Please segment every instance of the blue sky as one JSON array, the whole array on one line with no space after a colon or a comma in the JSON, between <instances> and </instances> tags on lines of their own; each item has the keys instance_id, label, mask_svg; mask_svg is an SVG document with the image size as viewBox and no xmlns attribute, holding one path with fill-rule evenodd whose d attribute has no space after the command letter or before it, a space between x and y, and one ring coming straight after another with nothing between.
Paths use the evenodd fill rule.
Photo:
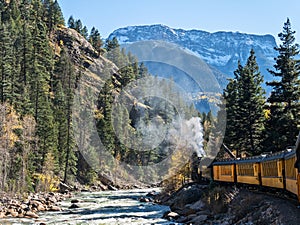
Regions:
<instances>
[{"instance_id":1,"label":"blue sky","mask_svg":"<svg viewBox=\"0 0 300 225\"><path fill-rule=\"evenodd\" d=\"M271 34L276 37L278 43L277 33L281 32L283 24L288 16L291 21L293 30L296 30L296 41L300 44L300 0L294 0L279 1L275 0L174 0L111 0L58 0L60 4L66 20L72 15L76 19L80 19L90 30L94 25L100 32L102 37L107 37L113 30L130 25L164 24L173 28L194 29L198 29L211 32L220 31L238 31L243 33L260 34Z\"/></svg>"}]
</instances>

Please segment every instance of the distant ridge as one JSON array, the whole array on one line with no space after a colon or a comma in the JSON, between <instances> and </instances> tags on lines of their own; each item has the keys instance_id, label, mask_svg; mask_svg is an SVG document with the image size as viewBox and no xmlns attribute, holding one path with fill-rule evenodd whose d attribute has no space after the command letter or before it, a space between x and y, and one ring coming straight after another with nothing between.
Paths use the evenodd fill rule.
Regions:
<instances>
[{"instance_id":1,"label":"distant ridge","mask_svg":"<svg viewBox=\"0 0 300 225\"><path fill-rule=\"evenodd\" d=\"M238 60L240 60L242 64L245 64L250 52L251 48L253 48L256 54L257 60L261 72L264 76L266 82L274 78L267 72L267 69L272 69L274 62L274 58L277 54L273 47L277 47L275 39L272 35L258 35L235 32L228 32L220 31L212 33L206 31L191 29L193 30L174 29L162 24L156 24L154 25L128 26L129 27L120 28L114 31L109 35L109 39L116 37L120 44L126 44L148 40L161 40L177 44L191 51L205 61L205 62L214 67L229 77L233 77L233 73L237 66Z\"/></svg>"}]
</instances>

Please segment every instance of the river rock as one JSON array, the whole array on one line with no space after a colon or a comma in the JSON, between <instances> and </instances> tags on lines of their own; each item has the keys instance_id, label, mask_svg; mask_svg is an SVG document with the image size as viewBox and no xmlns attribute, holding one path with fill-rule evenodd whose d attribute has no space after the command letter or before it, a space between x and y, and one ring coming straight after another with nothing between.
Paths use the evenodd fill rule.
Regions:
<instances>
[{"instance_id":1,"label":"river rock","mask_svg":"<svg viewBox=\"0 0 300 225\"><path fill-rule=\"evenodd\" d=\"M115 187L111 185L108 185L108 190L115 191L119 190Z\"/></svg>"},{"instance_id":2,"label":"river rock","mask_svg":"<svg viewBox=\"0 0 300 225\"><path fill-rule=\"evenodd\" d=\"M72 204L69 208L69 209L73 209L80 208L77 204Z\"/></svg>"},{"instance_id":3,"label":"river rock","mask_svg":"<svg viewBox=\"0 0 300 225\"><path fill-rule=\"evenodd\" d=\"M5 212L0 212L0 218L5 218L6 217Z\"/></svg>"},{"instance_id":4,"label":"river rock","mask_svg":"<svg viewBox=\"0 0 300 225\"><path fill-rule=\"evenodd\" d=\"M20 209L24 210L28 208L28 204L22 203L24 204L21 204L19 208L22 208Z\"/></svg>"},{"instance_id":5,"label":"river rock","mask_svg":"<svg viewBox=\"0 0 300 225\"><path fill-rule=\"evenodd\" d=\"M153 202L153 199L149 197L142 197L138 200L141 202Z\"/></svg>"},{"instance_id":6,"label":"river rock","mask_svg":"<svg viewBox=\"0 0 300 225\"><path fill-rule=\"evenodd\" d=\"M81 202L77 199L73 199L72 198L71 203L78 203Z\"/></svg>"},{"instance_id":7,"label":"river rock","mask_svg":"<svg viewBox=\"0 0 300 225\"><path fill-rule=\"evenodd\" d=\"M31 211L27 211L25 215L26 218L38 218L39 216L35 213Z\"/></svg>"},{"instance_id":8,"label":"river rock","mask_svg":"<svg viewBox=\"0 0 300 225\"><path fill-rule=\"evenodd\" d=\"M186 222L193 220L196 216L197 218L197 214L191 214L187 216L183 216L181 217L177 220L176 221L176 222L181 223L188 223Z\"/></svg>"},{"instance_id":9,"label":"river rock","mask_svg":"<svg viewBox=\"0 0 300 225\"><path fill-rule=\"evenodd\" d=\"M100 189L100 190L104 191L108 190L108 187L105 185L101 183L98 184L98 185Z\"/></svg>"},{"instance_id":10,"label":"river rock","mask_svg":"<svg viewBox=\"0 0 300 225\"><path fill-rule=\"evenodd\" d=\"M148 198L142 197L138 200L141 202L149 202Z\"/></svg>"},{"instance_id":11,"label":"river rock","mask_svg":"<svg viewBox=\"0 0 300 225\"><path fill-rule=\"evenodd\" d=\"M206 215L200 215L193 218L193 219L188 222L192 224L194 225L203 224L203 222L207 220L208 216Z\"/></svg>"},{"instance_id":12,"label":"river rock","mask_svg":"<svg viewBox=\"0 0 300 225\"><path fill-rule=\"evenodd\" d=\"M102 184L107 185L105 186L109 186L113 185L113 181L112 183L113 178L110 176L106 174L98 174L98 177Z\"/></svg>"},{"instance_id":13,"label":"river rock","mask_svg":"<svg viewBox=\"0 0 300 225\"><path fill-rule=\"evenodd\" d=\"M47 208L43 205L38 205L37 210L40 211L45 211L46 209Z\"/></svg>"},{"instance_id":14,"label":"river rock","mask_svg":"<svg viewBox=\"0 0 300 225\"><path fill-rule=\"evenodd\" d=\"M61 208L57 206L53 205L49 208L48 212L49 211L61 211Z\"/></svg>"},{"instance_id":15,"label":"river rock","mask_svg":"<svg viewBox=\"0 0 300 225\"><path fill-rule=\"evenodd\" d=\"M157 196L158 194L159 196L159 192L153 191L152 191L148 193L147 192L146 197L150 197L153 198Z\"/></svg>"},{"instance_id":16,"label":"river rock","mask_svg":"<svg viewBox=\"0 0 300 225\"><path fill-rule=\"evenodd\" d=\"M187 216L193 214L198 214L198 212L200 212L206 209L206 207L205 203L201 200L198 201L192 204L189 204L185 205L185 207L177 209L176 208L176 212L180 214L181 215Z\"/></svg>"},{"instance_id":17,"label":"river rock","mask_svg":"<svg viewBox=\"0 0 300 225\"><path fill-rule=\"evenodd\" d=\"M176 220L181 216L177 213L175 212L171 212L167 214L166 218L170 220Z\"/></svg>"},{"instance_id":18,"label":"river rock","mask_svg":"<svg viewBox=\"0 0 300 225\"><path fill-rule=\"evenodd\" d=\"M62 182L60 182L60 184L59 189L61 193L67 193L72 190L74 189L70 186Z\"/></svg>"},{"instance_id":19,"label":"river rock","mask_svg":"<svg viewBox=\"0 0 300 225\"><path fill-rule=\"evenodd\" d=\"M58 201L56 197L54 196L50 196L46 198L46 201L48 205L51 204L56 203Z\"/></svg>"},{"instance_id":20,"label":"river rock","mask_svg":"<svg viewBox=\"0 0 300 225\"><path fill-rule=\"evenodd\" d=\"M200 200L196 202L195 203L186 205L186 207L191 208L189 209L193 209L197 211L200 211L204 209L206 205L205 204L202 200Z\"/></svg>"},{"instance_id":21,"label":"river rock","mask_svg":"<svg viewBox=\"0 0 300 225\"><path fill-rule=\"evenodd\" d=\"M41 201L37 200L32 200L29 202L29 206L30 205L33 207L38 208L40 205L42 208L43 204Z\"/></svg>"},{"instance_id":22,"label":"river rock","mask_svg":"<svg viewBox=\"0 0 300 225\"><path fill-rule=\"evenodd\" d=\"M14 214L15 210L16 212L15 208L12 207L12 206L8 206L10 207L6 210L6 215L10 215Z\"/></svg>"},{"instance_id":23,"label":"river rock","mask_svg":"<svg viewBox=\"0 0 300 225\"><path fill-rule=\"evenodd\" d=\"M13 211L10 213L12 217L16 217L15 218L19 216L19 213L15 211Z\"/></svg>"}]
</instances>

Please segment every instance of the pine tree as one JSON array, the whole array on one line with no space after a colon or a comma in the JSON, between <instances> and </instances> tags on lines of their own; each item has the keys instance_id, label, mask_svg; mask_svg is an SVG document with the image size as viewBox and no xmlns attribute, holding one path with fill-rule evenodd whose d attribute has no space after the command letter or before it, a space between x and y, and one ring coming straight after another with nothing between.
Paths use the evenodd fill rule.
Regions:
<instances>
[{"instance_id":1,"label":"pine tree","mask_svg":"<svg viewBox=\"0 0 300 225\"><path fill-rule=\"evenodd\" d=\"M1 62L0 69L0 99L3 104L5 101L12 100L11 92L12 90L12 85L11 81L13 76L13 45L11 37L10 39L11 34L9 31L7 24L0 24L0 50L1 48L0 55L0 64Z\"/></svg>"},{"instance_id":2,"label":"pine tree","mask_svg":"<svg viewBox=\"0 0 300 225\"><path fill-rule=\"evenodd\" d=\"M20 70L20 78L19 82L20 82L25 85L29 84L28 83L29 71L30 66L31 68L31 55L33 51L32 39L31 30L32 32L30 25L29 27L30 17L29 19L30 15L26 10L25 7L22 11L22 21L20 33L19 38L20 38L19 45L19 50L20 48L19 55L21 67Z\"/></svg>"},{"instance_id":3,"label":"pine tree","mask_svg":"<svg viewBox=\"0 0 300 225\"><path fill-rule=\"evenodd\" d=\"M228 147L238 152L241 151L248 151L252 154L255 154L259 152L261 148L262 133L264 128L264 107L265 103L264 96L264 91L261 86L263 79L259 71L259 68L256 62L255 52L251 49L250 55L244 67L239 63L238 68L235 72L235 79L230 80L224 92L224 98L226 101L226 107L227 117L226 132L224 142Z\"/></svg>"},{"instance_id":4,"label":"pine tree","mask_svg":"<svg viewBox=\"0 0 300 225\"><path fill-rule=\"evenodd\" d=\"M142 62L139 66L138 74L137 75L137 79L141 79L146 77L148 74L148 70L144 63Z\"/></svg>"},{"instance_id":5,"label":"pine tree","mask_svg":"<svg viewBox=\"0 0 300 225\"><path fill-rule=\"evenodd\" d=\"M51 18L52 20L52 24L55 26L60 25L64 25L65 23L65 22L61 9L57 0L55 0L53 4L52 3L53 14Z\"/></svg>"},{"instance_id":6,"label":"pine tree","mask_svg":"<svg viewBox=\"0 0 300 225\"><path fill-rule=\"evenodd\" d=\"M88 29L85 25L80 31L81 35L86 39L88 38Z\"/></svg>"},{"instance_id":7,"label":"pine tree","mask_svg":"<svg viewBox=\"0 0 300 225\"><path fill-rule=\"evenodd\" d=\"M58 0L52 1L54 0L43 0L43 12L44 10L43 16L43 20L45 23L48 29L49 34L52 32L57 25L64 25L64 19L62 14L61 9L57 1Z\"/></svg>"},{"instance_id":8,"label":"pine tree","mask_svg":"<svg viewBox=\"0 0 300 225\"><path fill-rule=\"evenodd\" d=\"M259 71L259 68L257 64L255 54L253 48L250 52L250 55L245 66L241 77L240 76L238 81L239 87L239 96L238 103L240 107L238 112L239 118L239 131L242 135L242 137L239 141L239 145L241 150L250 150L251 154L259 153L261 146L262 137L262 133L264 128L264 110L265 100L264 96L265 92L262 87L263 79Z\"/></svg>"},{"instance_id":9,"label":"pine tree","mask_svg":"<svg viewBox=\"0 0 300 225\"><path fill-rule=\"evenodd\" d=\"M68 27L72 29L75 29L75 21L73 17L74 16L70 16L68 20Z\"/></svg>"},{"instance_id":10,"label":"pine tree","mask_svg":"<svg viewBox=\"0 0 300 225\"><path fill-rule=\"evenodd\" d=\"M111 40L107 40L105 45L106 53L105 57L114 63L120 68L122 68L124 65L122 56L120 48L120 46L116 37L115 37Z\"/></svg>"},{"instance_id":11,"label":"pine tree","mask_svg":"<svg viewBox=\"0 0 300 225\"><path fill-rule=\"evenodd\" d=\"M103 50L102 49L103 42L102 42L100 34L98 30L97 30L94 26L91 30L89 37L89 41L98 53L101 54Z\"/></svg>"},{"instance_id":12,"label":"pine tree","mask_svg":"<svg viewBox=\"0 0 300 225\"><path fill-rule=\"evenodd\" d=\"M58 144L59 159L60 169L64 171L63 177L64 182L67 182L69 174L76 174L76 169L77 159L75 153L75 142L73 134L72 125L72 109L75 85L76 79L74 70L67 53L64 49L61 52L61 56L59 60L56 65L55 78L55 95L54 104L56 120L58 124Z\"/></svg>"},{"instance_id":13,"label":"pine tree","mask_svg":"<svg viewBox=\"0 0 300 225\"><path fill-rule=\"evenodd\" d=\"M36 134L38 137L38 151L36 153L34 161L37 171L42 172L43 165L46 159L47 154L50 152L56 156L55 151L57 151L57 133L54 121L53 113L52 108L52 103L50 99L50 73L53 68L52 61L52 52L49 45L47 34L47 30L45 24L37 18L34 25L33 35L35 38L33 42L34 48L32 59L32 65L30 73L31 74L30 81L30 96L34 111L34 117L37 123ZM41 11L39 3L35 6L37 11Z\"/></svg>"},{"instance_id":14,"label":"pine tree","mask_svg":"<svg viewBox=\"0 0 300 225\"><path fill-rule=\"evenodd\" d=\"M225 101L226 114L227 114L226 130L224 139L224 143L231 149L239 150L237 145L239 141L238 130L239 124L238 119L237 112L239 109L239 107L237 103L238 95L237 75L242 68L242 67L239 63L237 71L235 71L236 77L235 79L230 79L229 82L224 90L223 97Z\"/></svg>"},{"instance_id":15,"label":"pine tree","mask_svg":"<svg viewBox=\"0 0 300 225\"><path fill-rule=\"evenodd\" d=\"M75 25L74 29L79 33L82 34L82 31L83 27L82 23L80 19L79 19L77 20L76 20L74 25Z\"/></svg>"},{"instance_id":16,"label":"pine tree","mask_svg":"<svg viewBox=\"0 0 300 225\"><path fill-rule=\"evenodd\" d=\"M272 75L278 79L275 80L266 84L273 88L273 89L269 98L268 99L268 107L270 111L270 117L267 122L266 129L267 137L265 145L271 150L279 151L285 149L286 147L295 143L298 132L300 128L300 101L299 103L300 95L300 82L299 78L300 70L300 64L298 59L297 61L297 56L299 56L299 45L295 43L295 36L294 38L295 31L292 31L290 21L288 18L283 27L283 31L278 35L282 43L274 49L280 54L275 58L276 62L274 66L275 70L268 70Z\"/></svg>"},{"instance_id":17,"label":"pine tree","mask_svg":"<svg viewBox=\"0 0 300 225\"><path fill-rule=\"evenodd\" d=\"M112 113L113 93L112 95L113 87L112 81L110 78L105 84L100 93L99 92L98 104L97 108L103 113L103 117L98 120L97 123L97 127L99 134L100 137L105 147L108 152L114 155L115 153L115 140L113 127L111 122L112 120Z\"/></svg>"}]
</instances>

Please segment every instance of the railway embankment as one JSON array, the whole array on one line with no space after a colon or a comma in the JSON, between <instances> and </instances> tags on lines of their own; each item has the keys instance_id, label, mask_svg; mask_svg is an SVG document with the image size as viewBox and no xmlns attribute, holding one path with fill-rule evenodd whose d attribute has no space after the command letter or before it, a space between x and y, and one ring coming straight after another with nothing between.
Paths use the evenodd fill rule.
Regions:
<instances>
[{"instance_id":1,"label":"railway embankment","mask_svg":"<svg viewBox=\"0 0 300 225\"><path fill-rule=\"evenodd\" d=\"M300 225L300 210L295 202L264 193L258 193L250 191L244 188L218 186L194 184L190 184L183 187L171 195L165 194L160 195L157 199L158 202L170 206L171 211L165 213L164 217L172 221L187 224L216 224L220 225L239 224L275 225L279 224L284 225Z\"/></svg>"}]
</instances>

